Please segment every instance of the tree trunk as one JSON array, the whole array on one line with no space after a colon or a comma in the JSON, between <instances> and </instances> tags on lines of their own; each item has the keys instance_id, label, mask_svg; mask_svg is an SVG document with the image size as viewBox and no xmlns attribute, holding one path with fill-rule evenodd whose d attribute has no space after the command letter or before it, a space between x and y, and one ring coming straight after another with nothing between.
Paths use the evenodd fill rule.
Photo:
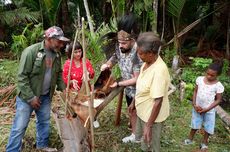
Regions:
<instances>
[{"instance_id":1,"label":"tree trunk","mask_svg":"<svg viewBox=\"0 0 230 152\"><path fill-rule=\"evenodd\" d=\"M60 10L61 14L59 17L61 16L61 20L62 26L63 31L64 31L69 34L72 34L71 30L72 31L70 27L71 23L69 17L68 9L67 0L62 0L61 11Z\"/></svg>"},{"instance_id":2,"label":"tree trunk","mask_svg":"<svg viewBox=\"0 0 230 152\"><path fill-rule=\"evenodd\" d=\"M152 31L156 33L157 33L157 26L158 12L158 0L154 0L153 2L153 6L154 18L153 16L154 19L152 27Z\"/></svg>"},{"instance_id":3,"label":"tree trunk","mask_svg":"<svg viewBox=\"0 0 230 152\"><path fill-rule=\"evenodd\" d=\"M227 30L227 36L226 49L226 55L228 59L230 59L230 55L229 44L230 30L230 12L228 12L228 17Z\"/></svg>"},{"instance_id":4,"label":"tree trunk","mask_svg":"<svg viewBox=\"0 0 230 152\"><path fill-rule=\"evenodd\" d=\"M89 26L91 35L92 37L94 34L94 30L91 17L90 14L90 13L87 0L82 0L84 1L84 5L86 12Z\"/></svg>"}]
</instances>

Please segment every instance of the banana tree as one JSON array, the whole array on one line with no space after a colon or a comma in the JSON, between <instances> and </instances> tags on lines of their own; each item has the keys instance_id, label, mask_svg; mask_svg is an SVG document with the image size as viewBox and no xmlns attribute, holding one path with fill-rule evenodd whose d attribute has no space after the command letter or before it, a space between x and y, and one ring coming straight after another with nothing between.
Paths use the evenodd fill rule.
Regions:
<instances>
[{"instance_id":1,"label":"banana tree","mask_svg":"<svg viewBox=\"0 0 230 152\"><path fill-rule=\"evenodd\" d=\"M56 25L57 21L57 17L59 13L60 8L62 0L39 0L39 2L42 8L41 7L43 14L43 16L46 16L47 15L49 22L50 25Z\"/></svg>"},{"instance_id":2,"label":"banana tree","mask_svg":"<svg viewBox=\"0 0 230 152\"><path fill-rule=\"evenodd\" d=\"M172 17L173 26L174 36L174 45L177 51L177 54L181 53L180 52L180 46L179 41L176 35L178 34L179 30L179 26L181 18L181 14L185 4L186 0L168 0L167 9L167 10Z\"/></svg>"}]
</instances>

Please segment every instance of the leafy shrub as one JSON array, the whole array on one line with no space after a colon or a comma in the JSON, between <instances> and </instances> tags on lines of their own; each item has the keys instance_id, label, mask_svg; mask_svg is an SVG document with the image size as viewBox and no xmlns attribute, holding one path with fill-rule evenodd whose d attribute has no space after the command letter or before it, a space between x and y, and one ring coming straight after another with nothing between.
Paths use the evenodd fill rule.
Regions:
<instances>
[{"instance_id":1,"label":"leafy shrub","mask_svg":"<svg viewBox=\"0 0 230 152\"><path fill-rule=\"evenodd\" d=\"M36 25L30 24L28 24L24 29L22 33L23 34L17 35L12 35L13 41L12 45L11 46L11 50L17 59L19 59L23 50L30 45L31 45L39 41L43 34L43 30L42 25L41 23Z\"/></svg>"},{"instance_id":2,"label":"leafy shrub","mask_svg":"<svg viewBox=\"0 0 230 152\"><path fill-rule=\"evenodd\" d=\"M112 19L111 18L110 24L108 24L102 23L98 28L94 34L93 37L87 29L86 32L86 36L88 39L87 56L91 61L92 65L93 65L96 72L99 71L100 71L100 67L102 64L106 62L106 58L104 53L102 49L101 37L105 35L106 33L113 32L116 30L116 20ZM119 77L120 75L120 71L117 65L112 70L115 77ZM96 73L96 75L99 75L99 73Z\"/></svg>"}]
</instances>

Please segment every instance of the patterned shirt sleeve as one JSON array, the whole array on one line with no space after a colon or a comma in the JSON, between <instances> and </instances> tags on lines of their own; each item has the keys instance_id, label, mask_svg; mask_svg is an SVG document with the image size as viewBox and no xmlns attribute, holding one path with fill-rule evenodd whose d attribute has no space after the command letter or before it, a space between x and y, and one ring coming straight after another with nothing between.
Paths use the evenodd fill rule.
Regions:
<instances>
[{"instance_id":1,"label":"patterned shirt sleeve","mask_svg":"<svg viewBox=\"0 0 230 152\"><path fill-rule=\"evenodd\" d=\"M223 93L224 91L224 85L223 87L222 83L218 82L217 85L217 92L215 93Z\"/></svg>"}]
</instances>

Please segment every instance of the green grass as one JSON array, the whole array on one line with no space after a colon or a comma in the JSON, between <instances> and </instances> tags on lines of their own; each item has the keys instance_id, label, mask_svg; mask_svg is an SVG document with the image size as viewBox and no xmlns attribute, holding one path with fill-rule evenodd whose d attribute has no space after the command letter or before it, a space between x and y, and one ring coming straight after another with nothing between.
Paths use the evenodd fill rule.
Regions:
<instances>
[{"instance_id":1,"label":"green grass","mask_svg":"<svg viewBox=\"0 0 230 152\"><path fill-rule=\"evenodd\" d=\"M0 87L2 87L7 86L11 84L15 84L16 80L17 73L18 67L18 61L14 60L0 59Z\"/></svg>"},{"instance_id":2,"label":"green grass","mask_svg":"<svg viewBox=\"0 0 230 152\"><path fill-rule=\"evenodd\" d=\"M202 135L200 133L196 134L196 135L194 140L196 144L187 146L183 145L183 140L186 139L189 133L190 129L189 127L191 118L191 105L188 103L180 103L175 94L170 101L171 107L171 115L165 123L161 139L161 152L187 152L195 151L199 149L199 145L202 139ZM100 127L94 130L95 132L95 136L96 152L140 152L140 145L131 143L127 144L123 144L121 141L122 138L130 134L130 132L127 125L128 119L126 112L126 106L124 101L123 104L121 118L121 125L117 127L114 125L116 106L116 101L113 101L100 113L98 119L100 123ZM224 126L221 120L217 116L216 126L214 135L210 137L209 148L209 152L230 152L230 134ZM33 147L35 140L35 118L32 118L26 133L24 140L24 148L23 152L27 152L36 151ZM50 145L59 149L63 146L57 133L56 124L52 118L52 126L50 140ZM10 129L10 125L1 125L0 130L0 151L4 151L7 141ZM8 115L0 115L0 120L9 119L12 116Z\"/></svg>"},{"instance_id":3,"label":"green grass","mask_svg":"<svg viewBox=\"0 0 230 152\"><path fill-rule=\"evenodd\" d=\"M170 117L165 121L161 139L161 152L193 152L199 149L199 145L202 139L202 135L200 133L196 134L194 141L195 141L195 145L184 146L183 143L184 139L186 139L190 131L191 111L192 106L188 102L184 102L180 103L178 96L178 92L174 92L170 97L171 113ZM95 132L95 136L96 152L140 152L140 145L131 143L127 144L122 144L121 139L126 136L131 134L128 128L128 116L126 110L126 104L124 101L123 103L120 126L114 126L116 107L116 101L112 101L99 115L98 120L100 123L100 127L94 130ZM209 152L230 152L230 136L229 131L225 128L223 123L217 115L215 133L214 135L210 137L209 148ZM16 61L5 60L1 60L0 63L1 74L0 75L1 85L7 85L15 82L15 79L18 65ZM7 142L11 126L3 123L7 122L12 122L13 114L0 114L0 152L4 152ZM36 130L35 127L35 118L31 118L30 123L23 141L24 145L23 152L38 152L34 148ZM51 124L50 146L55 147L59 149L63 146L61 141L58 135L56 125L52 117ZM0 111L2 111L4 107L0 107Z\"/></svg>"}]
</instances>

